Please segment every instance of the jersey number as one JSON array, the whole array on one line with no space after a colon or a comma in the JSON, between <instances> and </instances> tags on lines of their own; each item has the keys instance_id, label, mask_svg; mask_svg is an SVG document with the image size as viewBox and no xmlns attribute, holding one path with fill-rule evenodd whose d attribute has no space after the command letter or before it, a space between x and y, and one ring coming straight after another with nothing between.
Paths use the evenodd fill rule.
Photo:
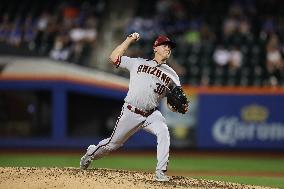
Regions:
<instances>
[{"instance_id":1,"label":"jersey number","mask_svg":"<svg viewBox=\"0 0 284 189\"><path fill-rule=\"evenodd\" d=\"M156 83L157 87L158 88L154 89L154 92L160 95L163 94L164 90L165 90L165 86L159 83Z\"/></svg>"}]
</instances>

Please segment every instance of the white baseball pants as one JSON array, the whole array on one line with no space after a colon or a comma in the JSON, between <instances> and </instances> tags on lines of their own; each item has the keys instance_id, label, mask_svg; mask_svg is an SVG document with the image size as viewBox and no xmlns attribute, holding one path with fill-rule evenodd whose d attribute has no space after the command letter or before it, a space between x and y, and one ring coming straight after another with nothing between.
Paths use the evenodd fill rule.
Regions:
<instances>
[{"instance_id":1,"label":"white baseball pants","mask_svg":"<svg viewBox=\"0 0 284 189\"><path fill-rule=\"evenodd\" d=\"M139 130L142 129L146 130L148 132L157 136L157 163L156 170L160 170L167 171L167 165L169 160L169 156L170 138L168 128L166 124L165 119L159 110L154 111L152 114L147 117L135 113L131 111L127 108L128 103L125 103L122 108L121 114L118 119L115 127L112 134L109 138L100 141L98 145L90 145L87 150L87 154L93 156L93 159L98 159L109 153L111 151L115 150L123 145L126 140L132 135Z\"/></svg>"}]
</instances>

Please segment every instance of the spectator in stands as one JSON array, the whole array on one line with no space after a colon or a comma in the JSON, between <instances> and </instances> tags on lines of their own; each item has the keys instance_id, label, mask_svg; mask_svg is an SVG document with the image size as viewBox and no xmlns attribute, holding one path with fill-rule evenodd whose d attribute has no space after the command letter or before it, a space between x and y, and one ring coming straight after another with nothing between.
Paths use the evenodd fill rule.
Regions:
<instances>
[{"instance_id":1,"label":"spectator in stands","mask_svg":"<svg viewBox=\"0 0 284 189\"><path fill-rule=\"evenodd\" d=\"M240 68L242 64L242 54L238 47L233 47L229 50L223 47L224 46L219 46L214 52L213 56L214 62L218 65L222 67L228 65L228 68L231 70L236 70Z\"/></svg>"},{"instance_id":2,"label":"spectator in stands","mask_svg":"<svg viewBox=\"0 0 284 189\"><path fill-rule=\"evenodd\" d=\"M8 37L10 32L11 26L10 19L9 21L9 16L8 14L4 14L2 20L1 18L0 33L0 42L6 42L6 40Z\"/></svg>"},{"instance_id":3,"label":"spectator in stands","mask_svg":"<svg viewBox=\"0 0 284 189\"><path fill-rule=\"evenodd\" d=\"M29 15L25 18L23 28L23 42L25 43L29 43L33 41L35 37L35 32L36 32L35 28L35 24L31 15Z\"/></svg>"},{"instance_id":4,"label":"spectator in stands","mask_svg":"<svg viewBox=\"0 0 284 189\"><path fill-rule=\"evenodd\" d=\"M58 60L67 61L69 59L71 52L70 46L68 45L69 39L69 37L67 36L66 36L61 35L57 36L53 47L49 54L51 58L56 59L54 60Z\"/></svg>"},{"instance_id":5,"label":"spectator in stands","mask_svg":"<svg viewBox=\"0 0 284 189\"><path fill-rule=\"evenodd\" d=\"M37 17L36 33L34 41L34 49L38 54L42 54L46 53L44 49L45 48L46 30L47 30L49 21L51 16L48 12L44 11L39 17L38 19Z\"/></svg>"},{"instance_id":6,"label":"spectator in stands","mask_svg":"<svg viewBox=\"0 0 284 189\"><path fill-rule=\"evenodd\" d=\"M228 60L229 65L229 69L231 70L235 70L239 69L242 65L242 62L243 56L239 48L237 47L232 47L232 49L230 51L229 62Z\"/></svg>"},{"instance_id":7,"label":"spectator in stands","mask_svg":"<svg viewBox=\"0 0 284 189\"><path fill-rule=\"evenodd\" d=\"M250 34L250 31L251 27L250 23L247 18L243 17L245 18L240 19L239 23L238 32L244 36L246 36Z\"/></svg>"},{"instance_id":8,"label":"spectator in stands","mask_svg":"<svg viewBox=\"0 0 284 189\"><path fill-rule=\"evenodd\" d=\"M228 63L230 58L230 54L229 50L224 47L223 45L219 45L215 50L213 54L213 59L216 64L220 66L226 66Z\"/></svg>"},{"instance_id":9,"label":"spectator in stands","mask_svg":"<svg viewBox=\"0 0 284 189\"><path fill-rule=\"evenodd\" d=\"M270 84L275 85L276 85L283 75L284 71L284 65L283 58L281 54L281 51L278 37L276 34L272 34L268 40L267 44L266 45L266 67L270 77L269 80L270 80Z\"/></svg>"},{"instance_id":10,"label":"spectator in stands","mask_svg":"<svg viewBox=\"0 0 284 189\"><path fill-rule=\"evenodd\" d=\"M234 17L229 17L224 20L223 29L224 38L228 38L236 32L238 28L238 22L236 18Z\"/></svg>"},{"instance_id":11,"label":"spectator in stands","mask_svg":"<svg viewBox=\"0 0 284 189\"><path fill-rule=\"evenodd\" d=\"M47 28L50 17L50 14L48 12L44 11L40 16L37 21L37 30L39 31L43 31L47 29L45 28Z\"/></svg>"},{"instance_id":12,"label":"spectator in stands","mask_svg":"<svg viewBox=\"0 0 284 189\"><path fill-rule=\"evenodd\" d=\"M90 48L94 43L96 40L97 35L96 24L96 18L92 16L91 16L87 18L83 26L81 27L78 25L72 29L70 31L69 36L72 43L72 45L70 57L69 61L79 64L84 64L83 60L85 55L90 53Z\"/></svg>"},{"instance_id":13,"label":"spectator in stands","mask_svg":"<svg viewBox=\"0 0 284 189\"><path fill-rule=\"evenodd\" d=\"M16 18L13 23L11 27L11 30L8 37L8 41L7 42L11 45L17 47L19 47L21 43L22 39L22 30L20 21L20 17L16 17Z\"/></svg>"}]
</instances>

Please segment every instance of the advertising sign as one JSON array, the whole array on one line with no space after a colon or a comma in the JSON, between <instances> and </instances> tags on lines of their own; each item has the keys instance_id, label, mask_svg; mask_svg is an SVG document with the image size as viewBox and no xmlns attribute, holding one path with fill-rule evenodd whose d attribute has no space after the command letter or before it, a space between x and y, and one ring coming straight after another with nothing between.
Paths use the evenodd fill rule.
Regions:
<instances>
[{"instance_id":1,"label":"advertising sign","mask_svg":"<svg viewBox=\"0 0 284 189\"><path fill-rule=\"evenodd\" d=\"M198 147L203 148L229 148L244 149L248 148L261 149L284 149L284 96L276 95L223 95L217 94L212 95L202 94L200 96L199 106L197 139Z\"/></svg>"}]
</instances>

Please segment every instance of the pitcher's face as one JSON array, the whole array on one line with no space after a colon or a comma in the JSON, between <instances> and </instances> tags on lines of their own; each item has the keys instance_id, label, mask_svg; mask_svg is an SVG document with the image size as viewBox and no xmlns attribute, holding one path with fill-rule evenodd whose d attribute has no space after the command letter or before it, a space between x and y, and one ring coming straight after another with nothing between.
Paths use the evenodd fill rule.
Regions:
<instances>
[{"instance_id":1,"label":"pitcher's face","mask_svg":"<svg viewBox=\"0 0 284 189\"><path fill-rule=\"evenodd\" d=\"M156 54L158 54L160 56L164 59L168 59L170 57L171 53L171 46L168 44L163 44L161 45L160 45L154 48L155 55Z\"/></svg>"}]
</instances>

